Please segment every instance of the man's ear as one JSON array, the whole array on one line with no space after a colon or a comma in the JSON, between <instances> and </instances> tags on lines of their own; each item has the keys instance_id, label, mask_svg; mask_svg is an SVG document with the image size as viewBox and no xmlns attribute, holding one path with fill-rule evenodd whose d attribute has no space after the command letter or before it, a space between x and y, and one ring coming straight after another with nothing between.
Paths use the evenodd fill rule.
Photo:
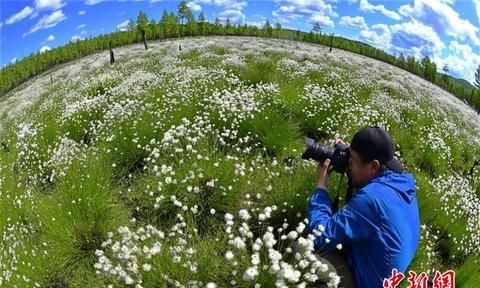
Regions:
<instances>
[{"instance_id":1,"label":"man's ear","mask_svg":"<svg viewBox=\"0 0 480 288\"><path fill-rule=\"evenodd\" d=\"M379 161L378 160L375 160L371 161L372 174L374 175L380 171L381 165Z\"/></svg>"}]
</instances>

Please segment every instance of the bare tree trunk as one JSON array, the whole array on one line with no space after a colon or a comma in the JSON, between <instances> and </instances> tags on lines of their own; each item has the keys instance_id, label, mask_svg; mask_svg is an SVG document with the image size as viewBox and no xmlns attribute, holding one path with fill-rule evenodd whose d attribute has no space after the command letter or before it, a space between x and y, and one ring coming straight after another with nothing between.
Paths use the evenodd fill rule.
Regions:
<instances>
[{"instance_id":1,"label":"bare tree trunk","mask_svg":"<svg viewBox=\"0 0 480 288\"><path fill-rule=\"evenodd\" d=\"M142 36L145 48L145 50L149 50L148 49L146 38L145 30L144 29L140 30L142 31Z\"/></svg>"},{"instance_id":2,"label":"bare tree trunk","mask_svg":"<svg viewBox=\"0 0 480 288\"><path fill-rule=\"evenodd\" d=\"M333 46L333 41L334 33L332 33L330 39L330 45L329 52L332 52Z\"/></svg>"},{"instance_id":3,"label":"bare tree trunk","mask_svg":"<svg viewBox=\"0 0 480 288\"><path fill-rule=\"evenodd\" d=\"M112 66L115 62L114 53L112 49L112 45L110 41L109 45L110 47L109 46L110 52L110 63Z\"/></svg>"}]
</instances>

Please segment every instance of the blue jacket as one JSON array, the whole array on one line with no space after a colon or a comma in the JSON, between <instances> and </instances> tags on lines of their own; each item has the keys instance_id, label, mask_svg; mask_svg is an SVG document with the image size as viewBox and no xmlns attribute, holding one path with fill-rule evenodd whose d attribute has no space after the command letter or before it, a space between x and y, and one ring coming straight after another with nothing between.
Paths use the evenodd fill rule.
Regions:
<instances>
[{"instance_id":1,"label":"blue jacket","mask_svg":"<svg viewBox=\"0 0 480 288\"><path fill-rule=\"evenodd\" d=\"M372 179L363 187L356 192L349 202L336 213L332 215L329 193L321 188L316 189L309 200L307 215L311 232L321 224L325 230L315 240L315 249L326 251L335 248L337 244L341 243L346 253L346 262L352 272L354 287L366 288L371 287L383 287L383 279L391 277L392 268L396 268L400 272L404 273L415 254L419 238L419 214L415 189L415 181L412 174L408 173L399 174L389 170L385 170ZM331 242L326 242L327 237Z\"/></svg>"}]
</instances>

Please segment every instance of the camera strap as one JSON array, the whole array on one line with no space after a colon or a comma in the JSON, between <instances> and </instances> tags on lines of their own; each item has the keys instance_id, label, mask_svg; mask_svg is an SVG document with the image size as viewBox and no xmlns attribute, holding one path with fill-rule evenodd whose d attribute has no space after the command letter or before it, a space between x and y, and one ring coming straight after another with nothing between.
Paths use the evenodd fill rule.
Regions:
<instances>
[{"instance_id":1,"label":"camera strap","mask_svg":"<svg viewBox=\"0 0 480 288\"><path fill-rule=\"evenodd\" d=\"M343 178L345 173L342 173L341 176L337 189L337 192L334 201L332 205L332 210L333 214L337 212L339 207L339 195L340 187L343 181Z\"/></svg>"},{"instance_id":2,"label":"camera strap","mask_svg":"<svg viewBox=\"0 0 480 288\"><path fill-rule=\"evenodd\" d=\"M332 205L332 214L336 213L338 211L339 207L339 195L340 187L343 181L343 176L344 178L345 173L342 173L341 177L337 190L336 196ZM348 180L348 186L346 192L346 203L348 203L352 197L353 195L353 187L352 183L351 178L347 176Z\"/></svg>"}]
</instances>

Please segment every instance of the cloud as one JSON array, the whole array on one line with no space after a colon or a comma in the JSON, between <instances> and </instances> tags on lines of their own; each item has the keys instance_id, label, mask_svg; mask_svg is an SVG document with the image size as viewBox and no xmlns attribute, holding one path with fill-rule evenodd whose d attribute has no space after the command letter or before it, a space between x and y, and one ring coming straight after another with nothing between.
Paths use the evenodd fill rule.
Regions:
<instances>
[{"instance_id":1,"label":"cloud","mask_svg":"<svg viewBox=\"0 0 480 288\"><path fill-rule=\"evenodd\" d=\"M187 5L191 10L191 11L196 12L198 12L202 10L201 6L197 3L196 4L193 0L192 2L188 2Z\"/></svg>"},{"instance_id":2,"label":"cloud","mask_svg":"<svg viewBox=\"0 0 480 288\"><path fill-rule=\"evenodd\" d=\"M441 39L432 27L423 24L423 23L415 21L407 22L390 26L391 34L391 43L392 45L391 50L395 52L401 52L405 54L412 55L419 59L425 56L431 56L440 52L445 46Z\"/></svg>"},{"instance_id":3,"label":"cloud","mask_svg":"<svg viewBox=\"0 0 480 288\"><path fill-rule=\"evenodd\" d=\"M389 10L383 5L373 5L368 2L368 0L360 0L360 10L366 12L373 12L377 11L390 18L396 20L400 20L401 16L397 13L393 11Z\"/></svg>"},{"instance_id":4,"label":"cloud","mask_svg":"<svg viewBox=\"0 0 480 288\"><path fill-rule=\"evenodd\" d=\"M63 0L35 0L35 8L40 9L46 9L57 10L61 8L66 4L61 1Z\"/></svg>"},{"instance_id":5,"label":"cloud","mask_svg":"<svg viewBox=\"0 0 480 288\"><path fill-rule=\"evenodd\" d=\"M17 57L13 57L10 61L10 64L13 64L17 62L18 58Z\"/></svg>"},{"instance_id":6,"label":"cloud","mask_svg":"<svg viewBox=\"0 0 480 288\"><path fill-rule=\"evenodd\" d=\"M85 38L79 35L74 35L71 37L71 41L74 42L84 40Z\"/></svg>"},{"instance_id":7,"label":"cloud","mask_svg":"<svg viewBox=\"0 0 480 288\"><path fill-rule=\"evenodd\" d=\"M84 24L81 24L77 26L77 29L82 29L86 27L88 25Z\"/></svg>"},{"instance_id":8,"label":"cloud","mask_svg":"<svg viewBox=\"0 0 480 288\"><path fill-rule=\"evenodd\" d=\"M51 47L47 46L42 46L39 51L41 53L43 53L47 51L51 50Z\"/></svg>"},{"instance_id":9,"label":"cloud","mask_svg":"<svg viewBox=\"0 0 480 288\"><path fill-rule=\"evenodd\" d=\"M8 25L10 25L22 20L29 16L34 12L33 8L26 6L19 12L11 16L7 19L5 23Z\"/></svg>"},{"instance_id":10,"label":"cloud","mask_svg":"<svg viewBox=\"0 0 480 288\"><path fill-rule=\"evenodd\" d=\"M4 24L2 23L4 22L0 22L0 28L2 28Z\"/></svg>"},{"instance_id":11,"label":"cloud","mask_svg":"<svg viewBox=\"0 0 480 288\"><path fill-rule=\"evenodd\" d=\"M367 23L366 25L364 18L360 16L353 17L349 16L342 16L339 23L343 25L355 27L366 30L368 29Z\"/></svg>"},{"instance_id":12,"label":"cloud","mask_svg":"<svg viewBox=\"0 0 480 288\"><path fill-rule=\"evenodd\" d=\"M449 43L449 49L451 52L449 55L443 58L438 56L439 55L433 57L434 62L437 64L437 67L442 67L446 64L449 68L449 73L457 77L462 77L469 81L473 84L474 78L474 73L477 68L480 64L480 52L475 53L470 45L466 44L460 44L458 41L454 40Z\"/></svg>"},{"instance_id":13,"label":"cloud","mask_svg":"<svg viewBox=\"0 0 480 288\"><path fill-rule=\"evenodd\" d=\"M475 7L476 12L478 20L479 25L480 23L480 1L477 0L477 1L474 0L473 3Z\"/></svg>"},{"instance_id":14,"label":"cloud","mask_svg":"<svg viewBox=\"0 0 480 288\"><path fill-rule=\"evenodd\" d=\"M53 35L49 35L45 41L46 42L50 42L55 40L55 36Z\"/></svg>"},{"instance_id":15,"label":"cloud","mask_svg":"<svg viewBox=\"0 0 480 288\"><path fill-rule=\"evenodd\" d=\"M376 24L371 27L372 30L367 29L361 31L359 36L360 40L361 40L374 46L385 51L389 51L391 47L391 43L392 37L390 29L388 25L382 24Z\"/></svg>"},{"instance_id":16,"label":"cloud","mask_svg":"<svg viewBox=\"0 0 480 288\"><path fill-rule=\"evenodd\" d=\"M230 19L231 22L235 24L238 24L243 22L246 16L241 11L237 10L226 10L221 12L220 12L217 17L220 21L225 22L228 20L226 19Z\"/></svg>"},{"instance_id":17,"label":"cloud","mask_svg":"<svg viewBox=\"0 0 480 288\"><path fill-rule=\"evenodd\" d=\"M85 3L87 5L95 5L105 1L107 0L86 0Z\"/></svg>"},{"instance_id":18,"label":"cloud","mask_svg":"<svg viewBox=\"0 0 480 288\"><path fill-rule=\"evenodd\" d=\"M127 31L128 29L129 24L129 20L126 20L122 22L116 26L117 29L121 31Z\"/></svg>"},{"instance_id":19,"label":"cloud","mask_svg":"<svg viewBox=\"0 0 480 288\"><path fill-rule=\"evenodd\" d=\"M29 32L25 33L24 33L22 37L24 37L37 31L42 29L46 29L54 27L59 23L67 18L63 13L61 10L58 10L49 15L45 15L37 22L35 26L33 26Z\"/></svg>"},{"instance_id":20,"label":"cloud","mask_svg":"<svg viewBox=\"0 0 480 288\"><path fill-rule=\"evenodd\" d=\"M40 12L47 10L58 10L66 4L59 0L35 0L33 4L33 8L29 6L24 7L21 11L15 14L10 16L5 23L8 25L13 24L22 20L30 16L30 20L38 16Z\"/></svg>"},{"instance_id":21,"label":"cloud","mask_svg":"<svg viewBox=\"0 0 480 288\"><path fill-rule=\"evenodd\" d=\"M246 16L242 11L247 5L247 1L233 0L194 0L187 3L187 7L188 5L192 11L197 12L202 10L202 5L208 5L215 6L223 10L216 17L221 21L226 21L228 17L232 23L236 24L240 24L245 20Z\"/></svg>"},{"instance_id":22,"label":"cloud","mask_svg":"<svg viewBox=\"0 0 480 288\"><path fill-rule=\"evenodd\" d=\"M480 46L480 39L478 36L479 28L471 23L469 20L462 19L458 13L450 5L454 1L438 0L440 1L418 0L414 0L413 5L404 5L400 7L399 12L403 15L422 23L433 28L436 32L442 36L447 35L463 41L469 38L475 45Z\"/></svg>"},{"instance_id":23,"label":"cloud","mask_svg":"<svg viewBox=\"0 0 480 288\"><path fill-rule=\"evenodd\" d=\"M85 15L86 13L86 11L84 10L80 10L78 13L79 16Z\"/></svg>"},{"instance_id":24,"label":"cloud","mask_svg":"<svg viewBox=\"0 0 480 288\"><path fill-rule=\"evenodd\" d=\"M277 5L272 14L273 16L277 18L279 23L287 23L298 20L306 21L312 24L318 21L322 26L334 27L334 23L331 17L338 17L338 14L334 11L334 7L329 3L326 2L329 0L275 0Z\"/></svg>"},{"instance_id":25,"label":"cloud","mask_svg":"<svg viewBox=\"0 0 480 288\"><path fill-rule=\"evenodd\" d=\"M378 48L391 53L402 53L406 55L411 55L419 59L425 56L430 56L438 54L446 47L436 32L430 27L416 21L412 21L389 26L384 24L378 24L371 26L371 29L365 29L360 32L359 39Z\"/></svg>"}]
</instances>

